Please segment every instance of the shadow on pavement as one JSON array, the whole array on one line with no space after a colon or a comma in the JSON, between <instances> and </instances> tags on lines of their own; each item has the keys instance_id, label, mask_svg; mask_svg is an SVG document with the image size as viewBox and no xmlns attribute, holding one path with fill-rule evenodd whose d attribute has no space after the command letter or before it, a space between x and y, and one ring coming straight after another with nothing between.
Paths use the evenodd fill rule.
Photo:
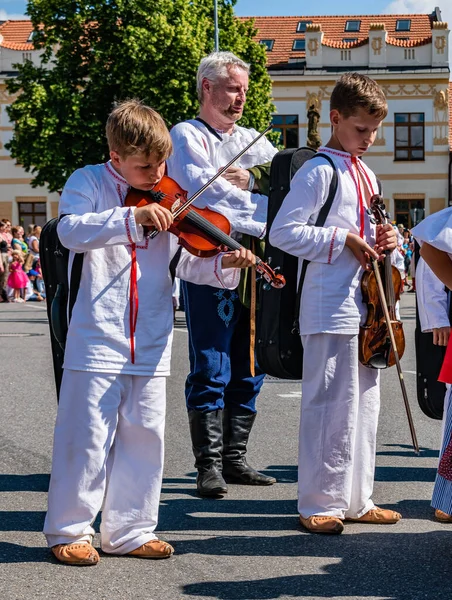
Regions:
<instances>
[{"instance_id":1,"label":"shadow on pavement","mask_svg":"<svg viewBox=\"0 0 452 600\"><path fill-rule=\"evenodd\" d=\"M26 475L6 474L0 474L0 492L17 492L26 491L47 492L48 490L50 475L48 474L30 474Z\"/></svg>"},{"instance_id":2,"label":"shadow on pavement","mask_svg":"<svg viewBox=\"0 0 452 600\"><path fill-rule=\"evenodd\" d=\"M51 562L51 554L47 548L41 547L27 547L5 542L0 542L0 563L26 563Z\"/></svg>"},{"instance_id":3,"label":"shadow on pavement","mask_svg":"<svg viewBox=\"0 0 452 600\"><path fill-rule=\"evenodd\" d=\"M375 481L381 482L386 481L402 481L425 482L434 482L437 469L434 467L396 467L388 466L384 467L378 466L375 471Z\"/></svg>"},{"instance_id":4,"label":"shadow on pavement","mask_svg":"<svg viewBox=\"0 0 452 600\"><path fill-rule=\"evenodd\" d=\"M256 580L206 581L185 585L182 590L188 597L200 596L222 600L268 600L282 598L326 598L335 597L354 598L379 597L391 600L449 599L451 594L447 575L450 571L452 544L452 535L443 531L422 534L394 533L386 528L383 533L369 533L335 536L319 536L309 534L277 537L241 537L237 538L219 537L201 541L177 542L177 554L202 553L212 556L259 556L275 558L275 568L281 569L280 557L292 557L300 560L300 574L286 577L271 577ZM308 570L315 568L311 557L330 558L332 563L323 568L321 573L304 575L304 559L309 560Z\"/></svg>"},{"instance_id":5,"label":"shadow on pavement","mask_svg":"<svg viewBox=\"0 0 452 600\"><path fill-rule=\"evenodd\" d=\"M377 456L399 456L409 458L413 457L417 458L413 451L413 447L411 445L393 444L386 444L382 446L385 448L397 448L400 450L383 450L376 453ZM439 457L439 450L424 447L420 447L420 458L428 458L432 457L434 458Z\"/></svg>"}]
</instances>

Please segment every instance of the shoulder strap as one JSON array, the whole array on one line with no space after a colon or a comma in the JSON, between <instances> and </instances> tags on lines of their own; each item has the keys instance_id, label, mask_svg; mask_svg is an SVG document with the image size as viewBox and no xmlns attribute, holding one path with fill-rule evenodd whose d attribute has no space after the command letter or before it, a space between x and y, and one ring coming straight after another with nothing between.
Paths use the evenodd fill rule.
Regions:
<instances>
[{"instance_id":1,"label":"shoulder strap","mask_svg":"<svg viewBox=\"0 0 452 600\"><path fill-rule=\"evenodd\" d=\"M327 155L322 153L317 153L314 158L320 156L328 161L333 170L333 176L331 180L327 199L325 204L322 206L314 226L323 227L336 195L338 184L338 179L336 167L333 160ZM304 259L297 290L297 298L295 306L295 310L293 327L293 331L299 332L299 314L300 310L302 289L304 281L306 275L307 267L311 262Z\"/></svg>"},{"instance_id":2,"label":"shoulder strap","mask_svg":"<svg viewBox=\"0 0 452 600\"><path fill-rule=\"evenodd\" d=\"M70 323L72 312L77 296L80 285L81 276L84 257L84 253L78 253L74 255L74 258L71 271L68 305L68 318Z\"/></svg>"},{"instance_id":3,"label":"shoulder strap","mask_svg":"<svg viewBox=\"0 0 452 600\"><path fill-rule=\"evenodd\" d=\"M172 282L174 282L174 278L175 280L177 266L179 262L182 250L182 246L179 246L179 247L170 262L169 267L170 274Z\"/></svg>"},{"instance_id":4,"label":"shoulder strap","mask_svg":"<svg viewBox=\"0 0 452 600\"><path fill-rule=\"evenodd\" d=\"M220 133L219 133L211 126L205 121L199 117L195 117L197 118L193 119L203 124L206 129L219 140L222 141L222 137Z\"/></svg>"},{"instance_id":5,"label":"shoulder strap","mask_svg":"<svg viewBox=\"0 0 452 600\"><path fill-rule=\"evenodd\" d=\"M68 325L70 321L80 285L81 276L84 257L84 253L75 253L71 271L71 274L69 287L68 310ZM69 215L63 214L59 217L58 222L64 217ZM58 243L62 246L61 242L58 237Z\"/></svg>"}]
</instances>

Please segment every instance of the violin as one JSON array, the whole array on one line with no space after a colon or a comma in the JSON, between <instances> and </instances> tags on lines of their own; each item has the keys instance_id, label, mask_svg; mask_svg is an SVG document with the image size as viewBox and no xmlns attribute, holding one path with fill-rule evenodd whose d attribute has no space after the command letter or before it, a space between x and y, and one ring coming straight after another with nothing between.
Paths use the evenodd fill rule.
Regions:
<instances>
[{"instance_id":1,"label":"violin","mask_svg":"<svg viewBox=\"0 0 452 600\"><path fill-rule=\"evenodd\" d=\"M406 389L404 378L399 359L403 354L405 347L405 342L402 324L395 316L395 304L400 297L401 283L401 277L399 271L391 264L390 251L386 251L383 264L379 263L376 259L372 259L372 271L364 273L361 283L363 299L367 304L368 312L365 324L359 328L359 360L366 367L380 369L396 365L410 431L414 452L419 456L419 447ZM375 194L371 199L370 207L367 211L373 223L387 224L389 220L382 197Z\"/></svg>"},{"instance_id":2,"label":"violin","mask_svg":"<svg viewBox=\"0 0 452 600\"><path fill-rule=\"evenodd\" d=\"M214 256L221 252L230 251L243 248L240 244L230 236L230 224L227 218L219 213L206 208L201 209L191 204L192 199L188 199L186 191L181 188L177 182L168 176L164 176L151 191L143 191L131 188L126 197L125 206L143 206L153 202L157 202L173 214L174 220L168 231L178 237L180 245L193 255L201 257L209 257ZM285 279L283 275L277 273L266 263L256 256L256 271L260 273L266 282L263 289L270 289L266 285L278 288L284 287ZM149 237L153 238L158 232L152 229Z\"/></svg>"},{"instance_id":3,"label":"violin","mask_svg":"<svg viewBox=\"0 0 452 600\"><path fill-rule=\"evenodd\" d=\"M365 323L360 327L359 336L359 359L362 365L372 368L382 369L396 365L396 360L382 302L380 296L375 270L364 272L361 282L363 300L367 305L367 317ZM396 304L400 297L400 292L402 288L402 282L400 272L391 262L390 251L386 251L383 263L377 263L384 290L384 294L397 349L398 357L402 358L405 348L405 340L402 322L396 318ZM385 224L389 222L382 197L375 194L371 199L368 212L372 217L372 223Z\"/></svg>"}]
</instances>

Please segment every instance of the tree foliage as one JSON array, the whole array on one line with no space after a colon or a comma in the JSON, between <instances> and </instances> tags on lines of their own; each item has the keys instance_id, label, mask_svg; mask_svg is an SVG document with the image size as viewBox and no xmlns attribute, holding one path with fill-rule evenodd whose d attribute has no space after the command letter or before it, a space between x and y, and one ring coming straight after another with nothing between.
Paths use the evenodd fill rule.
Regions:
<instances>
[{"instance_id":1,"label":"tree foliage","mask_svg":"<svg viewBox=\"0 0 452 600\"><path fill-rule=\"evenodd\" d=\"M198 108L196 89L196 72L201 58L214 50L213 0L94 0L82 2L77 0L30 0L27 11L34 28L33 45L41 51L41 65L35 66L29 61L17 66L19 75L8 82L8 91L17 96L8 109L9 118L15 123L14 136L7 146L13 158L34 175L32 186L47 185L51 192L61 190L67 177L78 167L103 161L108 155L104 131L106 119L115 102L130 98L139 98L160 112L169 126L196 115ZM251 64L250 87L242 124L260 130L268 124L273 107L271 100L271 82L266 70L265 49L252 39L255 32L252 21L239 20L234 16L233 7L236 0L219 0L220 49L232 51Z\"/></svg>"}]
</instances>

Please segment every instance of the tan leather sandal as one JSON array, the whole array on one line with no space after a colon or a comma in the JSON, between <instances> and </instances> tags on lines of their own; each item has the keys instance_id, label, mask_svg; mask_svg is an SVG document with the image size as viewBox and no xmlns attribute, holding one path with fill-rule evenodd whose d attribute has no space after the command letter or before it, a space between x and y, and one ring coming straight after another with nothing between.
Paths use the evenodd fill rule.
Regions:
<instances>
[{"instance_id":1,"label":"tan leather sandal","mask_svg":"<svg viewBox=\"0 0 452 600\"><path fill-rule=\"evenodd\" d=\"M174 552L174 548L168 543L161 540L152 540L147 542L138 548L126 554L129 556L133 556L142 558L159 559L169 558Z\"/></svg>"},{"instance_id":2,"label":"tan leather sandal","mask_svg":"<svg viewBox=\"0 0 452 600\"><path fill-rule=\"evenodd\" d=\"M300 522L305 528L312 533L341 534L344 528L342 521L338 517L328 516L313 515L307 518L304 518L299 514Z\"/></svg>"},{"instance_id":3,"label":"tan leather sandal","mask_svg":"<svg viewBox=\"0 0 452 600\"><path fill-rule=\"evenodd\" d=\"M60 544L51 548L51 550L57 560L65 564L83 566L91 566L96 565L99 561L99 555L95 548L88 542L76 542L78 543L66 544Z\"/></svg>"},{"instance_id":4,"label":"tan leather sandal","mask_svg":"<svg viewBox=\"0 0 452 600\"><path fill-rule=\"evenodd\" d=\"M400 513L388 509L384 509L377 507L373 508L359 518L346 518L345 521L365 523L370 524L394 524L398 522L402 517Z\"/></svg>"},{"instance_id":5,"label":"tan leather sandal","mask_svg":"<svg viewBox=\"0 0 452 600\"><path fill-rule=\"evenodd\" d=\"M445 523L452 523L452 515L438 509L436 509L435 512L435 519L440 522Z\"/></svg>"}]
</instances>

